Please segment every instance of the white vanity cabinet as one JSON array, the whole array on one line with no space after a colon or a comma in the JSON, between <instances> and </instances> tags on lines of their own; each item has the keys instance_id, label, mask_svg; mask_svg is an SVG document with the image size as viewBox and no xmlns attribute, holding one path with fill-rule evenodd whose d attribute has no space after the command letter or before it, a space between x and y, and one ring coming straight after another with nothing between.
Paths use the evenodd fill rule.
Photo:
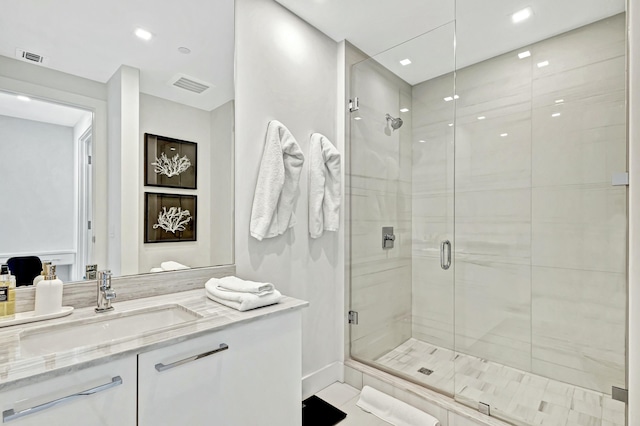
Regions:
<instances>
[{"instance_id":1,"label":"white vanity cabinet","mask_svg":"<svg viewBox=\"0 0 640 426\"><path fill-rule=\"evenodd\" d=\"M301 426L301 312L296 310L273 316L269 316L244 324L240 324L170 346L138 355L138 426L144 426L205 426L209 425L230 426Z\"/></svg>"},{"instance_id":2,"label":"white vanity cabinet","mask_svg":"<svg viewBox=\"0 0 640 426\"><path fill-rule=\"evenodd\" d=\"M12 426L89 426L136 425L136 393L137 387L136 366L136 355L73 372L53 378L39 381L0 393L0 410L2 414L2 424ZM49 362L55 362L54 356Z\"/></svg>"}]
</instances>

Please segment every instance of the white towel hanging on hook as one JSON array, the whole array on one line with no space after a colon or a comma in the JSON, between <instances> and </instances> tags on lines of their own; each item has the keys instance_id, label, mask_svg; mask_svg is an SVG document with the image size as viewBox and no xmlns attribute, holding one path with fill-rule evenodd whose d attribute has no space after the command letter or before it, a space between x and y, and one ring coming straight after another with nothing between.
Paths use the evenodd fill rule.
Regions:
<instances>
[{"instance_id":1,"label":"white towel hanging on hook","mask_svg":"<svg viewBox=\"0 0 640 426\"><path fill-rule=\"evenodd\" d=\"M318 238L322 236L324 231L337 231L339 227L339 216L341 200L341 155L327 137L319 133L313 133L310 138L309 167L309 231L311 238Z\"/></svg>"},{"instance_id":2,"label":"white towel hanging on hook","mask_svg":"<svg viewBox=\"0 0 640 426\"><path fill-rule=\"evenodd\" d=\"M297 222L293 210L301 171L304 161L304 157L299 145L289 130L277 120L272 120L268 125L264 148L253 202L250 225L250 233L255 239L271 238L282 234Z\"/></svg>"}]
</instances>

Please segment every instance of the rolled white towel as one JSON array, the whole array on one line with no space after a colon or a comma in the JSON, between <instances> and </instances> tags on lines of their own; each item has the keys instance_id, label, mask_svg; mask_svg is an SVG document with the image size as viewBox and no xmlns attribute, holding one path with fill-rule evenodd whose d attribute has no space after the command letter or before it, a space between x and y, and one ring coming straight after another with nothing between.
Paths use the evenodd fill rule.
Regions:
<instances>
[{"instance_id":1,"label":"rolled white towel","mask_svg":"<svg viewBox=\"0 0 640 426\"><path fill-rule=\"evenodd\" d=\"M366 385L362 390L358 401L356 405L379 418L396 426L440 426L440 422L434 417L404 402L394 398Z\"/></svg>"},{"instance_id":2,"label":"rolled white towel","mask_svg":"<svg viewBox=\"0 0 640 426\"><path fill-rule=\"evenodd\" d=\"M153 267L155 268L151 268L150 271L152 273L164 272L165 270L163 268L159 267Z\"/></svg>"},{"instance_id":3,"label":"rolled white towel","mask_svg":"<svg viewBox=\"0 0 640 426\"><path fill-rule=\"evenodd\" d=\"M165 271L173 271L180 270L191 269L190 267L174 261L167 261L160 264L161 268Z\"/></svg>"},{"instance_id":4,"label":"rolled white towel","mask_svg":"<svg viewBox=\"0 0 640 426\"><path fill-rule=\"evenodd\" d=\"M274 285L270 283L258 282L243 280L234 276L229 276L218 279L214 278L210 279L204 286L208 288L214 286L223 291L228 291L246 293L252 293L260 296L272 293L275 289Z\"/></svg>"},{"instance_id":5,"label":"rolled white towel","mask_svg":"<svg viewBox=\"0 0 640 426\"><path fill-rule=\"evenodd\" d=\"M258 308L269 305L279 303L282 297L281 293L276 290L269 294L261 296L250 293L240 293L220 290L213 286L212 290L206 289L206 293L207 297L219 303L237 310L240 311L245 311Z\"/></svg>"}]
</instances>

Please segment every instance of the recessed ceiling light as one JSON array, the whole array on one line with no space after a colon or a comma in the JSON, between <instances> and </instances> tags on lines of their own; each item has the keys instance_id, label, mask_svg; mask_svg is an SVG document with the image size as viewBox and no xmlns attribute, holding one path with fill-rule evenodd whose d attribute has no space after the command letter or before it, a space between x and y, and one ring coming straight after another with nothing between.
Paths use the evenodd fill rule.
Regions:
<instances>
[{"instance_id":1,"label":"recessed ceiling light","mask_svg":"<svg viewBox=\"0 0 640 426\"><path fill-rule=\"evenodd\" d=\"M137 28L135 31L135 35L141 39L148 41L149 40L153 37L152 33L148 31L141 28Z\"/></svg>"},{"instance_id":2,"label":"recessed ceiling light","mask_svg":"<svg viewBox=\"0 0 640 426\"><path fill-rule=\"evenodd\" d=\"M478 116L477 119L479 120L483 120L487 118L484 116Z\"/></svg>"},{"instance_id":3,"label":"recessed ceiling light","mask_svg":"<svg viewBox=\"0 0 640 426\"><path fill-rule=\"evenodd\" d=\"M540 68L545 67L549 65L549 61L543 61L538 63L537 62L537 67Z\"/></svg>"},{"instance_id":4,"label":"recessed ceiling light","mask_svg":"<svg viewBox=\"0 0 640 426\"><path fill-rule=\"evenodd\" d=\"M448 125L449 127L453 127L454 124L453 123L449 123Z\"/></svg>"},{"instance_id":5,"label":"recessed ceiling light","mask_svg":"<svg viewBox=\"0 0 640 426\"><path fill-rule=\"evenodd\" d=\"M31 100L29 97L22 95L17 95L16 97L18 100L27 102Z\"/></svg>"},{"instance_id":6,"label":"recessed ceiling light","mask_svg":"<svg viewBox=\"0 0 640 426\"><path fill-rule=\"evenodd\" d=\"M412 63L412 61L411 60L407 58L408 59L404 59L399 61L402 66L406 66Z\"/></svg>"},{"instance_id":7,"label":"recessed ceiling light","mask_svg":"<svg viewBox=\"0 0 640 426\"><path fill-rule=\"evenodd\" d=\"M354 120L360 120L363 118L361 117L354 117Z\"/></svg>"},{"instance_id":8,"label":"recessed ceiling light","mask_svg":"<svg viewBox=\"0 0 640 426\"><path fill-rule=\"evenodd\" d=\"M191 50L189 48L185 47L180 47L179 46L178 51L183 54L187 54L191 53Z\"/></svg>"},{"instance_id":9,"label":"recessed ceiling light","mask_svg":"<svg viewBox=\"0 0 640 426\"><path fill-rule=\"evenodd\" d=\"M553 113L551 116L555 118L556 117L562 116L561 115L561 113L557 112L559 113Z\"/></svg>"},{"instance_id":10,"label":"recessed ceiling light","mask_svg":"<svg viewBox=\"0 0 640 426\"><path fill-rule=\"evenodd\" d=\"M419 143L424 143L427 141L423 140L419 140Z\"/></svg>"},{"instance_id":11,"label":"recessed ceiling light","mask_svg":"<svg viewBox=\"0 0 640 426\"><path fill-rule=\"evenodd\" d=\"M531 55L530 51L526 51L518 53L518 57L521 59L523 59L531 56Z\"/></svg>"},{"instance_id":12,"label":"recessed ceiling light","mask_svg":"<svg viewBox=\"0 0 640 426\"><path fill-rule=\"evenodd\" d=\"M559 99L555 100L555 103L557 104L564 103L564 99Z\"/></svg>"},{"instance_id":13,"label":"recessed ceiling light","mask_svg":"<svg viewBox=\"0 0 640 426\"><path fill-rule=\"evenodd\" d=\"M508 133L503 133L499 135L502 137L507 137L508 135Z\"/></svg>"},{"instance_id":14,"label":"recessed ceiling light","mask_svg":"<svg viewBox=\"0 0 640 426\"><path fill-rule=\"evenodd\" d=\"M457 99L455 100L459 99L459 96L458 95L454 95L454 99Z\"/></svg>"},{"instance_id":15,"label":"recessed ceiling light","mask_svg":"<svg viewBox=\"0 0 640 426\"><path fill-rule=\"evenodd\" d=\"M444 100L444 101L448 102L454 100L454 98L450 96L449 97L445 97Z\"/></svg>"},{"instance_id":16,"label":"recessed ceiling light","mask_svg":"<svg viewBox=\"0 0 640 426\"><path fill-rule=\"evenodd\" d=\"M409 109L407 108L404 108L400 109L400 112L409 112Z\"/></svg>"},{"instance_id":17,"label":"recessed ceiling light","mask_svg":"<svg viewBox=\"0 0 640 426\"><path fill-rule=\"evenodd\" d=\"M512 14L512 19L513 23L518 23L523 21L526 20L531 17L533 12L530 6L525 8Z\"/></svg>"}]
</instances>

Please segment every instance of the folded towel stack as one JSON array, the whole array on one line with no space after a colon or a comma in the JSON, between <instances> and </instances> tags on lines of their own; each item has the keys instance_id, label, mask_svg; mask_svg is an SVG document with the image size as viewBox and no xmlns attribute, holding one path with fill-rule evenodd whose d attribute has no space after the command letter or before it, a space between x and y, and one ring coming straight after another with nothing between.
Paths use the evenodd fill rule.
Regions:
<instances>
[{"instance_id":1,"label":"folded towel stack","mask_svg":"<svg viewBox=\"0 0 640 426\"><path fill-rule=\"evenodd\" d=\"M156 272L175 271L180 270L191 269L190 267L174 261L165 261L167 262L162 262L159 268L157 267L151 268L150 272L154 273Z\"/></svg>"},{"instance_id":2,"label":"folded towel stack","mask_svg":"<svg viewBox=\"0 0 640 426\"><path fill-rule=\"evenodd\" d=\"M261 307L278 303L283 295L270 283L263 283L243 280L234 276L229 276L220 279L214 278L210 279L205 285L207 297L219 303L240 311L245 311Z\"/></svg>"}]
</instances>

